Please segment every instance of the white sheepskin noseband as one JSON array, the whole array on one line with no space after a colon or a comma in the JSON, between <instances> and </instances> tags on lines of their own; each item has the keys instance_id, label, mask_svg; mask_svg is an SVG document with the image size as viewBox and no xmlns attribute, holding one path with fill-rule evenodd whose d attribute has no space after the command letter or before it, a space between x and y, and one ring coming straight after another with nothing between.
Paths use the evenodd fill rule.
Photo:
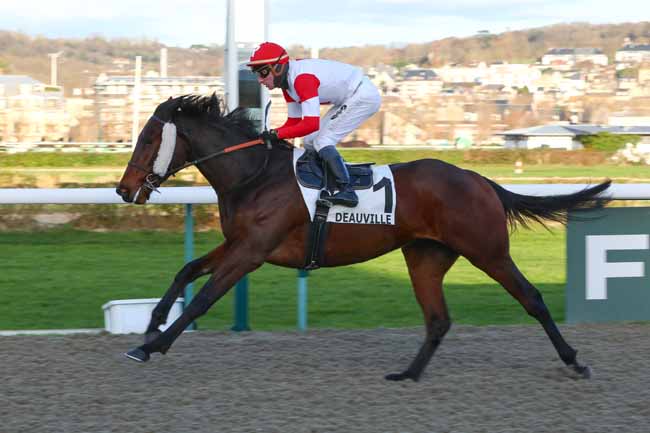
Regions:
<instances>
[{"instance_id":1,"label":"white sheepskin noseband","mask_svg":"<svg viewBox=\"0 0 650 433\"><path fill-rule=\"evenodd\" d=\"M162 134L162 139L158 153L153 166L153 172L160 177L164 177L167 172L174 153L176 143L177 129L174 123L166 122L163 127Z\"/></svg>"}]
</instances>

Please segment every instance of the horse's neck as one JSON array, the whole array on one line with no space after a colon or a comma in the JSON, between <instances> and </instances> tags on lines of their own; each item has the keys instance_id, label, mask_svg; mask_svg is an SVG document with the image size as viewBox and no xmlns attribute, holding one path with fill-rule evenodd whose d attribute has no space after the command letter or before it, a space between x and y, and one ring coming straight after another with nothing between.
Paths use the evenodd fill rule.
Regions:
<instances>
[{"instance_id":1,"label":"horse's neck","mask_svg":"<svg viewBox=\"0 0 650 433\"><path fill-rule=\"evenodd\" d=\"M208 176L204 175L208 180L219 196L220 216L223 224L228 225L227 221L233 221L237 216L239 211L243 208L249 210L259 205L264 206L269 200L259 200L262 196L275 203L279 203L273 197L281 191L285 191L290 184L295 184L292 165L293 159L293 153L279 149L275 149L270 151L268 164L261 175L243 188L225 191L222 185L213 183Z\"/></svg>"},{"instance_id":2,"label":"horse's neck","mask_svg":"<svg viewBox=\"0 0 650 433\"><path fill-rule=\"evenodd\" d=\"M278 149L268 150L262 144L248 149L235 151L231 153L219 156L202 164L199 170L215 190L220 197L233 192L239 193L243 190L252 190L257 186L263 185L270 176L274 176L280 167L291 163L291 152L284 152Z\"/></svg>"}]
</instances>

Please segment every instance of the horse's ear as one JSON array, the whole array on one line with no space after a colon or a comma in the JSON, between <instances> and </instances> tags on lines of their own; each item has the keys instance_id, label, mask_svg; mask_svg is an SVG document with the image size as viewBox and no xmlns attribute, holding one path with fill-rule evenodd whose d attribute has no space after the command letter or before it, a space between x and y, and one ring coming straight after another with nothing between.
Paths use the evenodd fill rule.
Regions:
<instances>
[{"instance_id":1,"label":"horse's ear","mask_svg":"<svg viewBox=\"0 0 650 433\"><path fill-rule=\"evenodd\" d=\"M174 99L170 96L168 99L168 101L172 101L170 100Z\"/></svg>"}]
</instances>

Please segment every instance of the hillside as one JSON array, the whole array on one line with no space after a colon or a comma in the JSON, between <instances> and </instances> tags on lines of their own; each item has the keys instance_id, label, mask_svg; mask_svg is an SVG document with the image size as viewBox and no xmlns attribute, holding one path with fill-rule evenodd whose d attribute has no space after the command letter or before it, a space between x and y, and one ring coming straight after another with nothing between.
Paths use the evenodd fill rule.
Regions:
<instances>
[{"instance_id":1,"label":"hillside","mask_svg":"<svg viewBox=\"0 0 650 433\"><path fill-rule=\"evenodd\" d=\"M601 48L609 58L613 59L616 50L621 47L625 39L638 43L650 43L650 21L634 23L594 25L585 23L560 24L520 31L515 31L464 38L447 38L423 44L411 44L399 49L391 49L381 46L352 47L343 49L325 49L321 51L321 56L363 65L369 65L381 63L392 64L415 63L425 66L437 67L449 63L467 64L483 61L489 63L503 61L511 63L531 63L537 61L548 50L555 47L563 47L570 48L587 47Z\"/></svg>"},{"instance_id":2,"label":"hillside","mask_svg":"<svg viewBox=\"0 0 650 433\"><path fill-rule=\"evenodd\" d=\"M319 56L365 66L375 65L380 63L399 65L417 63L423 66L440 66L447 63L465 64L482 61L533 62L540 58L548 49L555 47L600 47L611 59L627 37L631 42L650 43L650 20L645 22L595 25L584 23L559 24L545 27L464 38L448 38L421 44L409 44L401 48L392 48L380 45L340 48L324 48ZM52 39L13 32L0 31L0 70L8 74L26 74L45 82L49 82L50 62L47 54L62 51L63 55L59 59L59 83L64 85L68 94L73 87L90 87L98 73L115 70L114 60L123 59L132 60L137 55L143 56L144 70L158 70L161 43L151 40L107 39L97 36L81 39ZM221 75L223 67L223 46L202 46L198 49L172 47L168 49L169 75ZM301 46L293 46L288 49L293 56L304 57L309 55L308 49Z\"/></svg>"},{"instance_id":3,"label":"hillside","mask_svg":"<svg viewBox=\"0 0 650 433\"><path fill-rule=\"evenodd\" d=\"M107 39L97 36L84 39L50 39L38 36L34 37L14 32L0 31L0 69L6 74L22 74L29 75L38 80L48 83L50 79L50 60L48 53L64 52L58 59L58 84L63 85L68 95L74 87L92 87L97 75L102 72L119 73L119 68L114 64L115 60L131 60L131 66L136 55L142 56L144 70L159 70L160 49L165 46L155 41L124 39ZM197 49L168 47L168 75L221 75L223 67L223 47L216 46ZM124 74L131 74L132 66L124 68Z\"/></svg>"}]
</instances>

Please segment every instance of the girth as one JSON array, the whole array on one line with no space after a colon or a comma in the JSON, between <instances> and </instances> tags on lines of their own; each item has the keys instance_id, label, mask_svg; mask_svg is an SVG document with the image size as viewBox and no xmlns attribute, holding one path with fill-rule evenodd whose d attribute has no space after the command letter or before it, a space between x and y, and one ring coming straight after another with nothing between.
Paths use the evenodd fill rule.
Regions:
<instances>
[{"instance_id":1,"label":"girth","mask_svg":"<svg viewBox=\"0 0 650 433\"><path fill-rule=\"evenodd\" d=\"M324 255L325 245L330 223L327 222L328 213L332 205L332 203L325 199L319 198L316 202L316 208L314 218L309 227L309 232L306 247L306 258L304 270L316 270L324 264Z\"/></svg>"}]
</instances>

